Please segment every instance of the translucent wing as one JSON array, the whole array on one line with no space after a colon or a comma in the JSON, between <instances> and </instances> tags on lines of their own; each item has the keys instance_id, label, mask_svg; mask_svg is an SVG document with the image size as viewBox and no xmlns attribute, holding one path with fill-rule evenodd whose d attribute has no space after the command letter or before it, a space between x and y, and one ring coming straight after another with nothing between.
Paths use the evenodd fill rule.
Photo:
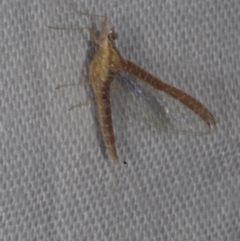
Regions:
<instances>
[{"instance_id":1,"label":"translucent wing","mask_svg":"<svg viewBox=\"0 0 240 241\"><path fill-rule=\"evenodd\" d=\"M112 91L111 95L113 99L118 99L118 101L112 101L113 107L118 109L122 115L125 115L125 117L137 119L146 124L164 131L189 134L205 134L210 132L215 129L216 124L214 118L208 109L196 99L180 90L177 89L157 79L146 72L137 66L141 71L133 76L126 73L127 72L120 71L118 78L116 79L117 83L120 87L117 91ZM158 82L159 86L153 86L153 84L148 84L153 80ZM132 71L126 71L132 74ZM154 79L149 79L153 77Z\"/></svg>"}]
</instances>

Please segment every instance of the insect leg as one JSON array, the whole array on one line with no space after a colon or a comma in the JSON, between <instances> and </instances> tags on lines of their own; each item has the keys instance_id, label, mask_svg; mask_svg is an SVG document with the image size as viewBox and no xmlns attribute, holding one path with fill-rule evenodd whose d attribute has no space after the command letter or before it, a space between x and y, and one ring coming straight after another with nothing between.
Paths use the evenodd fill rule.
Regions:
<instances>
[{"instance_id":1,"label":"insect leg","mask_svg":"<svg viewBox=\"0 0 240 241\"><path fill-rule=\"evenodd\" d=\"M74 109L74 108L83 107L81 106L86 106L93 103L95 101L93 100L89 100L91 101L87 101L87 102L76 105L73 106L68 109L70 111Z\"/></svg>"},{"instance_id":2,"label":"insect leg","mask_svg":"<svg viewBox=\"0 0 240 241\"><path fill-rule=\"evenodd\" d=\"M98 45L99 45L99 39L100 41L103 37L104 39L104 37L106 30L107 23L108 17L106 16L103 21L102 24L100 34L98 39L94 32L92 28L88 28L89 33L94 42Z\"/></svg>"},{"instance_id":3,"label":"insect leg","mask_svg":"<svg viewBox=\"0 0 240 241\"><path fill-rule=\"evenodd\" d=\"M69 83L71 84L67 84L61 85L56 87L56 89L59 89L63 87L76 86L87 86L90 84L88 83Z\"/></svg>"}]
</instances>

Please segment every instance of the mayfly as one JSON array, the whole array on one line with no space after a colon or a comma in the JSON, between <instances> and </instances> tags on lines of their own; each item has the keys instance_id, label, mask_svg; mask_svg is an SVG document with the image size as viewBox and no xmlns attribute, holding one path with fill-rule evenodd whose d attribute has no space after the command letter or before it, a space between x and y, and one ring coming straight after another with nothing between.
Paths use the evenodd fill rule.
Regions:
<instances>
[{"instance_id":1,"label":"mayfly","mask_svg":"<svg viewBox=\"0 0 240 241\"><path fill-rule=\"evenodd\" d=\"M182 114L179 110L173 110L179 113L177 114L171 113L173 108L177 109L178 107L171 107L173 106L162 99L160 101L155 98L152 102L148 102L148 96L144 97L143 101L154 104L155 113L158 113L159 119L154 120L146 114L148 120L158 126L178 132L197 133L207 133L215 129L216 125L215 119L209 110L198 100L186 93L164 82L158 78L152 75L134 63L123 58L116 47L114 42L117 38L117 35L113 29L107 30L108 16L101 16L104 18L100 30L99 37L95 34L92 28L86 27L93 41L98 45L98 49L93 58L90 64L89 71L89 82L92 87L98 112L98 119L101 131L102 138L110 156L115 164L119 162L115 144L115 140L112 120L110 94L110 87L114 77L119 77L120 80L126 80L126 82L137 96L140 89L134 81L129 80L128 74L140 80L139 82L145 83L156 91L159 96L164 93L175 102L184 110ZM192 125L188 125L186 122L192 121L187 119L191 114L197 119L197 123L201 123L201 128L197 128ZM75 28L67 28L49 27L55 29L77 29ZM173 126L177 123L181 123L181 126L176 128ZM170 124L165 124L166 119L172 123ZM143 104L145 109L151 107ZM192 113L187 115L185 113ZM74 7L73 9L78 12Z\"/></svg>"}]
</instances>

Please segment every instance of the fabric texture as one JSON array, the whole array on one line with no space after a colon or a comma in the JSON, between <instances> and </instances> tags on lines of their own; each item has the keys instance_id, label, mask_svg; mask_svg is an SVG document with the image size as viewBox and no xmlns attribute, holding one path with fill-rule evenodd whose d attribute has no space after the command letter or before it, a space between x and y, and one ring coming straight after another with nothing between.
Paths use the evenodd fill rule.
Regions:
<instances>
[{"instance_id":1,"label":"fabric texture","mask_svg":"<svg viewBox=\"0 0 240 241\"><path fill-rule=\"evenodd\" d=\"M122 240L207 241L236 241L240 239L240 121L240 81L239 0L211 1L170 0L156 1L134 0L76 1L2 0L1 5L1 64L0 99L1 109L0 122L1 176L0 240L9 241L23 240L27 241L52 240L56 241L89 240ZM205 136L172 134L149 128L139 118L120 114L116 103L121 103L131 107L131 103L124 103L124 99L114 98L113 120L117 151L122 168L117 167L115 171L101 139L92 92L88 82L88 66L97 48L85 29L73 30L51 30L48 25L61 27L90 26L96 31L100 29L102 17L80 15L71 9L70 3L83 12L109 15L108 27L113 27L118 34L116 44L123 57L134 62L152 74L192 95L208 107L216 118L217 130ZM80 85L56 89L56 87L68 83L81 83ZM81 107L68 111L69 107L83 103Z\"/></svg>"}]
</instances>

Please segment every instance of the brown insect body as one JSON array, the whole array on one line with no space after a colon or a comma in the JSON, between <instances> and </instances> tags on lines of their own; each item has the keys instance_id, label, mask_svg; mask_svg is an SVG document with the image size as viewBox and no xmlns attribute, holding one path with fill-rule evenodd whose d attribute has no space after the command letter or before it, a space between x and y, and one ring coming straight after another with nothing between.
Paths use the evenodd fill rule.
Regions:
<instances>
[{"instance_id":1,"label":"brown insect body","mask_svg":"<svg viewBox=\"0 0 240 241\"><path fill-rule=\"evenodd\" d=\"M114 163L118 163L118 157L116 151L113 127L111 114L110 91L110 85L115 74L116 75L121 71L126 72L146 82L154 88L163 91L189 108L205 122L208 126L209 132L215 128L216 123L212 114L204 105L194 98L186 93L164 82L150 74L135 64L122 58L115 46L114 41L116 39L116 35L113 30L106 31L107 17L105 17L100 32L99 38L96 37L92 29L88 28L90 34L94 41L99 47L90 65L89 74L89 80L92 86L97 106L100 127L103 140L111 158L113 159Z\"/></svg>"},{"instance_id":2,"label":"brown insect body","mask_svg":"<svg viewBox=\"0 0 240 241\"><path fill-rule=\"evenodd\" d=\"M97 105L99 123L103 140L108 152L114 163L118 163L118 158L115 145L115 141L112 121L110 95L110 86L113 80L113 77L121 72L125 72L136 77L151 86L156 90L164 92L169 96L181 103L198 116L203 122L206 127L202 130L193 131L189 127L189 133L197 133L202 134L207 133L215 129L216 125L215 119L209 110L200 102L193 97L186 93L162 81L128 60L123 59L115 46L114 41L117 37L116 33L111 28L108 32L106 28L108 19L105 15L100 32L99 37L97 37L91 28L87 28L94 42L98 45L98 49L94 56L89 69L89 81L92 87L94 93L95 101ZM160 103L160 108L162 107L168 114L171 106L166 107L164 103L161 107ZM53 29L77 29L75 28L67 28L49 27ZM171 116L169 116L170 122L171 120ZM172 120L176 119L176 115ZM73 9L78 12L74 7Z\"/></svg>"},{"instance_id":3,"label":"brown insect body","mask_svg":"<svg viewBox=\"0 0 240 241\"><path fill-rule=\"evenodd\" d=\"M93 90L97 106L99 123L100 125L102 137L105 145L111 157L116 164L118 160L116 151L111 111L110 94L110 85L113 79L113 76L116 75L121 68L122 58L116 48L113 42L116 36L112 29L108 32L106 32L107 17L105 17L102 26L99 38L96 38L94 33L90 28L89 31L91 36L95 42L99 47L90 65L89 72L89 80Z\"/></svg>"}]
</instances>

